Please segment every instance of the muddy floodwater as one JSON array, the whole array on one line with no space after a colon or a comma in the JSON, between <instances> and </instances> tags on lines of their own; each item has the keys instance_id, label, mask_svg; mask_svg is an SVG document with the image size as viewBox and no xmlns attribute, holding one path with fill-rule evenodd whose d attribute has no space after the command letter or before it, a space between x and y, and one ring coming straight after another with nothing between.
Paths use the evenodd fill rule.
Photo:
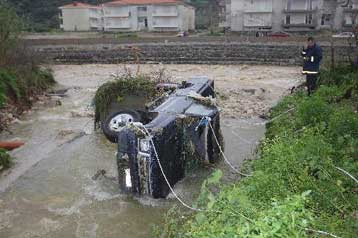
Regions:
<instances>
[{"instance_id":1,"label":"muddy floodwater","mask_svg":"<svg viewBox=\"0 0 358 238\"><path fill-rule=\"evenodd\" d=\"M53 237L70 238L105 237L137 238L148 236L151 225L162 223L165 212L177 202L170 194L167 199L156 200L146 197L134 197L120 192L116 180L115 145L108 142L100 132L93 129L93 115L92 100L97 88L112 77L129 70L136 71L136 66L112 65L52 65L59 88L68 89L65 97L50 97L39 102L19 120L9 127L13 134L6 133L0 134L0 140L24 140L26 145L10 153L16 158L13 168L0 175L0 237L8 238ZM299 69L294 67L247 66L140 65L140 72L157 75L162 72L173 81L180 81L196 75L205 75L214 80L220 97L219 102L222 112L222 128L225 140L225 151L228 157L235 166L240 166L244 159L252 156L253 150L265 133L264 121L257 117L266 112L272 106L292 87L302 80ZM223 161L213 167L200 168L175 186L176 191L188 204L194 200L204 179L216 168L223 169L226 178L233 179L238 178ZM100 176L95 181L93 177L101 168L107 172L105 177Z\"/></svg>"}]
</instances>

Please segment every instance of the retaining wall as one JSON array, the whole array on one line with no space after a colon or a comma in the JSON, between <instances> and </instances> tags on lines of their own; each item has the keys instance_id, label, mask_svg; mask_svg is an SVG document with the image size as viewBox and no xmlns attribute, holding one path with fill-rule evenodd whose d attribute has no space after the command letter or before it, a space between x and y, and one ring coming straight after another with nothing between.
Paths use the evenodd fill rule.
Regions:
<instances>
[{"instance_id":1,"label":"retaining wall","mask_svg":"<svg viewBox=\"0 0 358 238\"><path fill-rule=\"evenodd\" d=\"M172 43L149 43L127 44L102 44L64 45L36 45L32 47L45 59L53 63L69 64L100 63L110 64L117 63L131 63L135 62L148 63L187 64L261 64L284 65L302 65L301 52L302 48L296 44L272 43L240 43L214 42L180 43L174 42ZM336 46L334 52L336 62L347 62L349 49L347 46ZM329 62L331 53L330 47L326 45L322 46L324 54L324 63Z\"/></svg>"}]
</instances>

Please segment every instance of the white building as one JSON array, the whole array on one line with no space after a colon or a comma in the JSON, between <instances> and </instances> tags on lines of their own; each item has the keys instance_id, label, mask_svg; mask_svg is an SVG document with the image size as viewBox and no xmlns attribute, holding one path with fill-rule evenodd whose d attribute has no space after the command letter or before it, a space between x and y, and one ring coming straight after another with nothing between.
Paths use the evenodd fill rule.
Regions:
<instances>
[{"instance_id":1,"label":"white building","mask_svg":"<svg viewBox=\"0 0 358 238\"><path fill-rule=\"evenodd\" d=\"M133 31L187 31L195 29L195 8L178 0L119 0L111 2L105 3L100 6L93 6L76 2L65 6L61 7L63 24L62 27L65 31L87 31L91 30L120 31L126 32Z\"/></svg>"},{"instance_id":2,"label":"white building","mask_svg":"<svg viewBox=\"0 0 358 238\"><path fill-rule=\"evenodd\" d=\"M73 2L73 3L63 6L59 8L61 11L59 16L61 21L60 28L66 31L85 31L98 30L102 29L102 11L101 7L77 2Z\"/></svg>"},{"instance_id":3,"label":"white building","mask_svg":"<svg viewBox=\"0 0 358 238\"><path fill-rule=\"evenodd\" d=\"M226 24L233 31L275 31L308 31L325 29L333 27L336 30L345 30L352 26L352 22L356 19L357 24L358 6L358 0L345 1L341 0L227 0L226 9Z\"/></svg>"}]
</instances>

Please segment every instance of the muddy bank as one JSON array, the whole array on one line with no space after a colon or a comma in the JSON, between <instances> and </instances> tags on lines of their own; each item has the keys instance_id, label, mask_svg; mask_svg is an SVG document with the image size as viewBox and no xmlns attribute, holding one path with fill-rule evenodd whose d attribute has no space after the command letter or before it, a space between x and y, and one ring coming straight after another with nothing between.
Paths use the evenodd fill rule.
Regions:
<instances>
[{"instance_id":1,"label":"muddy bank","mask_svg":"<svg viewBox=\"0 0 358 238\"><path fill-rule=\"evenodd\" d=\"M67 88L66 97L60 99L61 105L53 104L37 105L30 113L26 114L10 127L14 134L2 133L0 139L17 139L26 141L26 145L10 153L15 157L15 166L5 174L0 175L0 237L119 237L132 238L147 237L151 224L161 222L165 211L177 202L170 196L165 200L154 200L146 197L134 198L120 192L116 180L115 145L108 143L102 134L93 130L93 117L92 99L97 88L114 75L124 70L123 65L104 65L62 66L53 66L55 78L63 88ZM290 67L242 66L201 66L183 65L151 66L141 66L142 72L151 72L159 69L154 67L167 67L166 76L175 81L180 81L195 75L206 75L215 80L217 90L220 95L219 103L222 107L222 125L226 147L226 153L235 165L240 165L244 158L251 156L252 151L264 133L264 123L256 116L267 111L291 87L300 80L299 69ZM178 194L189 203L196 197L202 181L214 168L201 168L181 182L175 188ZM91 179L99 169L107 170L107 178ZM235 176L223 162L218 165L230 178Z\"/></svg>"}]
</instances>

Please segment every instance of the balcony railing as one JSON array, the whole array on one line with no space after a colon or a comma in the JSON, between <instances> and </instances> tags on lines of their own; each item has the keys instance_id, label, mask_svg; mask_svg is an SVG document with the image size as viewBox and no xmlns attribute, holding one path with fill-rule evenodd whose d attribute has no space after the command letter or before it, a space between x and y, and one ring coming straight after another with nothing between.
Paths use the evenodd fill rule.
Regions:
<instances>
[{"instance_id":1,"label":"balcony railing","mask_svg":"<svg viewBox=\"0 0 358 238\"><path fill-rule=\"evenodd\" d=\"M155 11L152 14L153 17L177 17L179 15L178 11L167 12L157 11L159 12Z\"/></svg>"},{"instance_id":2,"label":"balcony railing","mask_svg":"<svg viewBox=\"0 0 358 238\"><path fill-rule=\"evenodd\" d=\"M285 28L295 27L302 28L315 28L317 25L317 23L284 23L281 25Z\"/></svg>"},{"instance_id":3,"label":"balcony railing","mask_svg":"<svg viewBox=\"0 0 358 238\"><path fill-rule=\"evenodd\" d=\"M293 14L298 13L296 14L303 13L316 13L317 11L317 9L310 9L312 10L306 9L284 9L284 11L283 12L287 14Z\"/></svg>"},{"instance_id":4,"label":"balcony railing","mask_svg":"<svg viewBox=\"0 0 358 238\"><path fill-rule=\"evenodd\" d=\"M109 18L126 18L130 17L130 14L128 13L123 13L119 14L105 14L104 17Z\"/></svg>"},{"instance_id":5,"label":"balcony railing","mask_svg":"<svg viewBox=\"0 0 358 238\"><path fill-rule=\"evenodd\" d=\"M358 8L347 8L342 11L345 13L358 13Z\"/></svg>"},{"instance_id":6,"label":"balcony railing","mask_svg":"<svg viewBox=\"0 0 358 238\"><path fill-rule=\"evenodd\" d=\"M273 10L269 8L265 9L246 9L245 8L244 13L248 14L255 13L272 13Z\"/></svg>"}]
</instances>

